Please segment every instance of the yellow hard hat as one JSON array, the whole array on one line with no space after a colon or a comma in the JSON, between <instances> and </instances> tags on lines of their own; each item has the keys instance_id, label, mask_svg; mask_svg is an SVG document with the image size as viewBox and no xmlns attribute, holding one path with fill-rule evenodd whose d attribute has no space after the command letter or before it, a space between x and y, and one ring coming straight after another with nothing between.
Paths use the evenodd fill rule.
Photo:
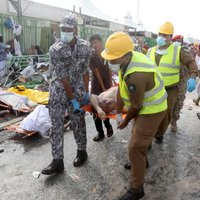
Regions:
<instances>
[{"instance_id":1,"label":"yellow hard hat","mask_svg":"<svg viewBox=\"0 0 200 200\"><path fill-rule=\"evenodd\" d=\"M164 25L163 23L159 29L159 33L170 35L173 35L174 33L174 27L172 23L170 22L165 22Z\"/></svg>"},{"instance_id":2,"label":"yellow hard hat","mask_svg":"<svg viewBox=\"0 0 200 200\"><path fill-rule=\"evenodd\" d=\"M104 51L101 54L102 57L107 60L112 60L117 59L121 57L127 53L133 50L134 49L134 45L132 40L131 37L127 34L123 32L116 32L109 36L109 37L106 42Z\"/></svg>"}]
</instances>

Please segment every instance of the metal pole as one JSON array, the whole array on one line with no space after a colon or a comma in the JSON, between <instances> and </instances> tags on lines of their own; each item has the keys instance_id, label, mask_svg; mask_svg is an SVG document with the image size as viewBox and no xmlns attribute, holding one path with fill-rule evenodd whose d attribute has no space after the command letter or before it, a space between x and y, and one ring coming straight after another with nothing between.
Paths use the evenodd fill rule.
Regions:
<instances>
[{"instance_id":1,"label":"metal pole","mask_svg":"<svg viewBox=\"0 0 200 200\"><path fill-rule=\"evenodd\" d=\"M18 11L17 9L18 17L18 23L21 24L22 24L22 11L21 0L19 0L17 1L18 5Z\"/></svg>"},{"instance_id":2,"label":"metal pole","mask_svg":"<svg viewBox=\"0 0 200 200\"><path fill-rule=\"evenodd\" d=\"M140 4L140 0L138 0L137 7L137 24L139 24L139 14Z\"/></svg>"}]
</instances>

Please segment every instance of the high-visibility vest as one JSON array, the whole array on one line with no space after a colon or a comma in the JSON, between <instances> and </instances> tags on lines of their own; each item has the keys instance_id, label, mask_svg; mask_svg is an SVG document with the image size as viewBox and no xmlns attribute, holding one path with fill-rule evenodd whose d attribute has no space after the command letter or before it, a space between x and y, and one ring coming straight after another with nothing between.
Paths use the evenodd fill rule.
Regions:
<instances>
[{"instance_id":1,"label":"high-visibility vest","mask_svg":"<svg viewBox=\"0 0 200 200\"><path fill-rule=\"evenodd\" d=\"M130 63L127 68L123 76L122 78L122 76L121 69L118 74L119 75L119 79L120 95L123 100L126 107L130 107L131 105L130 99L129 96L129 91L125 81L124 80L126 79L127 75L137 72L154 73L154 78L155 86L150 90L145 92L144 95L143 103L142 107L139 112L139 114L152 114L157 113L163 111L167 109L167 95L166 91L164 87L164 83L160 74L156 67L150 59L141 53L134 51L133 52L133 56Z\"/></svg>"},{"instance_id":2,"label":"high-visibility vest","mask_svg":"<svg viewBox=\"0 0 200 200\"><path fill-rule=\"evenodd\" d=\"M173 85L179 82L180 66L181 65L180 60L180 51L181 47L180 46L176 46L172 44L166 49L167 53L163 55L162 54L158 68L162 76L164 81L164 85L167 86ZM149 49L147 55L156 65L155 57L155 53L157 48L156 46L154 47Z\"/></svg>"}]
</instances>

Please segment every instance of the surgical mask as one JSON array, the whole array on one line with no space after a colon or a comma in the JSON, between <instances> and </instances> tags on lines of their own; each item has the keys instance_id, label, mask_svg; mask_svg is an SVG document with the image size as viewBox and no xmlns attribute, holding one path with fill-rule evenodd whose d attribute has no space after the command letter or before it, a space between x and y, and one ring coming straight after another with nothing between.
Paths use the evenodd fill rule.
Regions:
<instances>
[{"instance_id":1,"label":"surgical mask","mask_svg":"<svg viewBox=\"0 0 200 200\"><path fill-rule=\"evenodd\" d=\"M162 37L163 36L158 36L158 39L157 37L156 41L159 47L160 46L161 47L166 45L166 38Z\"/></svg>"},{"instance_id":2,"label":"surgical mask","mask_svg":"<svg viewBox=\"0 0 200 200\"><path fill-rule=\"evenodd\" d=\"M177 41L172 43L176 46L181 46L181 42Z\"/></svg>"},{"instance_id":3,"label":"surgical mask","mask_svg":"<svg viewBox=\"0 0 200 200\"><path fill-rule=\"evenodd\" d=\"M120 64L111 64L109 60L108 63L109 67L112 72L118 72L120 69Z\"/></svg>"},{"instance_id":4,"label":"surgical mask","mask_svg":"<svg viewBox=\"0 0 200 200\"><path fill-rule=\"evenodd\" d=\"M156 53L160 55L164 55L167 54L167 49L162 50L158 49L157 48Z\"/></svg>"},{"instance_id":5,"label":"surgical mask","mask_svg":"<svg viewBox=\"0 0 200 200\"><path fill-rule=\"evenodd\" d=\"M74 37L73 32L61 32L61 38L63 42L67 42L67 43L71 42Z\"/></svg>"}]
</instances>

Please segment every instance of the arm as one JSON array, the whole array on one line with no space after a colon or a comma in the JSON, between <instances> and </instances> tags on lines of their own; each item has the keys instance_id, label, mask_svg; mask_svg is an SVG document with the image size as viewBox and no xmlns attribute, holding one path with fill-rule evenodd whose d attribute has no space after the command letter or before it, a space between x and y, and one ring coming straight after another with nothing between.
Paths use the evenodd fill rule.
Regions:
<instances>
[{"instance_id":1,"label":"arm","mask_svg":"<svg viewBox=\"0 0 200 200\"><path fill-rule=\"evenodd\" d=\"M98 116L103 119L106 118L106 114L105 113L101 108L98 103L98 96L93 94L91 94L90 97L90 102L93 107L94 107L97 112Z\"/></svg>"},{"instance_id":2,"label":"arm","mask_svg":"<svg viewBox=\"0 0 200 200\"><path fill-rule=\"evenodd\" d=\"M74 99L74 96L72 92L72 88L70 83L69 82L68 77L67 79L68 71L67 66L65 66L65 63L60 60L59 52L54 50L53 48L51 51L50 49L50 59L52 70L56 72L55 73L56 77L60 80L64 87L65 91L67 95L70 99L70 100Z\"/></svg>"},{"instance_id":3,"label":"arm","mask_svg":"<svg viewBox=\"0 0 200 200\"><path fill-rule=\"evenodd\" d=\"M86 93L89 93L89 73L88 72L84 74L83 75L83 79Z\"/></svg>"},{"instance_id":4,"label":"arm","mask_svg":"<svg viewBox=\"0 0 200 200\"><path fill-rule=\"evenodd\" d=\"M95 61L97 60L95 59L97 59L94 55L93 53L90 59L90 64L89 65L92 72L96 77L98 81L98 82L100 85L103 91L105 91L105 87L103 83L103 81L100 74Z\"/></svg>"},{"instance_id":5,"label":"arm","mask_svg":"<svg viewBox=\"0 0 200 200\"><path fill-rule=\"evenodd\" d=\"M124 103L120 95L120 89L118 86L117 97L117 106L116 110L117 114L123 113L122 112L124 107Z\"/></svg>"},{"instance_id":6,"label":"arm","mask_svg":"<svg viewBox=\"0 0 200 200\"><path fill-rule=\"evenodd\" d=\"M75 99L74 98L74 96L72 90L71 85L66 77L65 77L61 79L61 83L63 84L65 91L67 95L70 99L71 100Z\"/></svg>"},{"instance_id":7,"label":"arm","mask_svg":"<svg viewBox=\"0 0 200 200\"><path fill-rule=\"evenodd\" d=\"M94 68L93 71L93 72L95 75L103 91L105 91L106 90L102 79L100 74L98 68Z\"/></svg>"},{"instance_id":8,"label":"arm","mask_svg":"<svg viewBox=\"0 0 200 200\"><path fill-rule=\"evenodd\" d=\"M181 63L183 64L187 67L189 71L190 77L187 82L187 90L188 92L192 92L196 87L196 78L198 75L198 68L196 63L192 56L189 52L189 50L185 48L181 48L180 57Z\"/></svg>"},{"instance_id":9,"label":"arm","mask_svg":"<svg viewBox=\"0 0 200 200\"><path fill-rule=\"evenodd\" d=\"M144 96L145 90L147 86L147 81L149 80L149 76L148 73L144 73L136 72L131 74L130 74L126 82L128 88L131 105L124 120L122 122L118 127L119 129L123 129L124 128L128 125L129 121L136 117L142 107Z\"/></svg>"},{"instance_id":10,"label":"arm","mask_svg":"<svg viewBox=\"0 0 200 200\"><path fill-rule=\"evenodd\" d=\"M192 56L187 48L181 48L180 55L180 60L182 64L188 68L189 72L191 78L196 78L198 75L198 68L196 63Z\"/></svg>"},{"instance_id":11,"label":"arm","mask_svg":"<svg viewBox=\"0 0 200 200\"><path fill-rule=\"evenodd\" d=\"M88 52L86 57L85 62L84 62L82 71L84 84L86 93L89 93L89 65L90 61L91 51L90 47L88 45L87 50Z\"/></svg>"}]
</instances>

